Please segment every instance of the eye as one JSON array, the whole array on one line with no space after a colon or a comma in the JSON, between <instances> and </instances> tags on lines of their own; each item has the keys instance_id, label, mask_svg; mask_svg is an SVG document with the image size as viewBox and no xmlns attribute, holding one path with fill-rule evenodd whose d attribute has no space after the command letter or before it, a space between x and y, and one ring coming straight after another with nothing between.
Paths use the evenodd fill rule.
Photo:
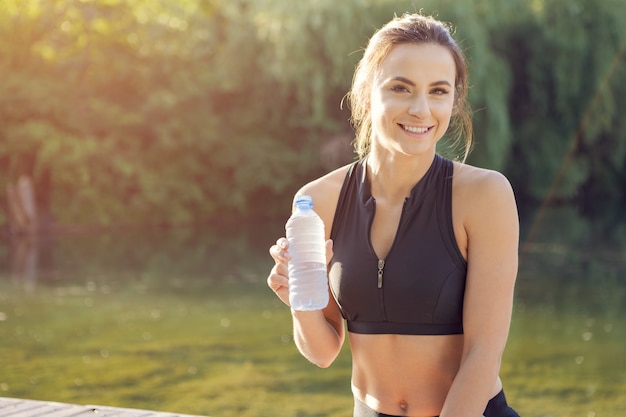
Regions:
<instances>
[{"instance_id":1,"label":"eye","mask_svg":"<svg viewBox=\"0 0 626 417\"><path fill-rule=\"evenodd\" d=\"M409 89L405 86L401 84L395 84L390 87L390 90L394 92L400 93L409 92Z\"/></svg>"},{"instance_id":2,"label":"eye","mask_svg":"<svg viewBox=\"0 0 626 417\"><path fill-rule=\"evenodd\" d=\"M449 92L447 89L443 88L436 88L432 90L431 89L431 94L438 95L445 95L449 93Z\"/></svg>"}]
</instances>

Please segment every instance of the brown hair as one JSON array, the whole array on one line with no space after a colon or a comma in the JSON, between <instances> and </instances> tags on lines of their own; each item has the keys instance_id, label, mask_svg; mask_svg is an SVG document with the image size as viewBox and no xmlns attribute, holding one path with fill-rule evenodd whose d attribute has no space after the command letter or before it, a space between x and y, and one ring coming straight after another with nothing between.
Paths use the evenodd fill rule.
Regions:
<instances>
[{"instance_id":1,"label":"brown hair","mask_svg":"<svg viewBox=\"0 0 626 417\"><path fill-rule=\"evenodd\" d=\"M459 145L464 137L464 161L470 152L472 141L472 124L471 113L467 99L468 93L468 73L466 60L463 52L456 42L452 37L452 27L432 17L414 13L395 17L372 36L364 53L356 68L351 89L347 96L351 110L351 120L356 132L356 136L354 144L356 152L361 159L369 153L371 145L372 126L369 105L371 89L375 74L381 63L394 45L412 43L431 43L443 46L449 50L454 60L456 69L454 107L451 123L455 134L454 144Z\"/></svg>"}]
</instances>

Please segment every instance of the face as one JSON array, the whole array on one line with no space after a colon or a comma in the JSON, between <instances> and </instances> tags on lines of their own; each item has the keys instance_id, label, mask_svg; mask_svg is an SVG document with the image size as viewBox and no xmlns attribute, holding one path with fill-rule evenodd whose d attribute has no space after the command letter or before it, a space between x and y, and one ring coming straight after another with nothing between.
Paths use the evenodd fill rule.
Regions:
<instances>
[{"instance_id":1,"label":"face","mask_svg":"<svg viewBox=\"0 0 626 417\"><path fill-rule=\"evenodd\" d=\"M370 100L370 109L372 121L372 151L398 153L410 156L425 153L434 154L437 142L441 139L448 128L454 105L454 94L456 67L451 53L445 47L435 44L402 44L394 46L382 62L373 82Z\"/></svg>"}]
</instances>

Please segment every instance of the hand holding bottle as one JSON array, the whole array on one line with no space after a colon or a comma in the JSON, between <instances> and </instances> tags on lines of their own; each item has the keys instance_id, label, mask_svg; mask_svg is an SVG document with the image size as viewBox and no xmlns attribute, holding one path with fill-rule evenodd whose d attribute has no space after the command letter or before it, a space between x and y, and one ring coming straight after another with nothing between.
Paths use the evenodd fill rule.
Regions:
<instances>
[{"instance_id":1,"label":"hand holding bottle","mask_svg":"<svg viewBox=\"0 0 626 417\"><path fill-rule=\"evenodd\" d=\"M291 258L289 251L289 244L286 237L280 237L275 244L270 247L269 252L275 263L267 279L267 284L286 305L290 307L289 298L289 285L288 262ZM325 241L326 263L329 262L333 255L332 244L332 240Z\"/></svg>"},{"instance_id":2,"label":"hand holding bottle","mask_svg":"<svg viewBox=\"0 0 626 417\"><path fill-rule=\"evenodd\" d=\"M291 258L288 263L289 285L289 302L292 309L299 311L312 311L321 310L327 306L329 300L324 238L325 234L325 225L313 208L313 202L311 197L307 195L301 195L296 198L293 213L285 225L286 235L291 251Z\"/></svg>"}]
</instances>

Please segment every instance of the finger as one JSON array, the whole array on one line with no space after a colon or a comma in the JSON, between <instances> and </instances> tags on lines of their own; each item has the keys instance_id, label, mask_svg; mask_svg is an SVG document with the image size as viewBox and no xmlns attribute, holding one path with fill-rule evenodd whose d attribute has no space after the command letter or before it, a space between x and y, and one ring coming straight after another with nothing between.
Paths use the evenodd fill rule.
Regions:
<instances>
[{"instance_id":1,"label":"finger","mask_svg":"<svg viewBox=\"0 0 626 417\"><path fill-rule=\"evenodd\" d=\"M285 252L277 245L272 245L269 250L269 252L272 258L277 262L281 260L284 256L283 252Z\"/></svg>"},{"instance_id":2,"label":"finger","mask_svg":"<svg viewBox=\"0 0 626 417\"><path fill-rule=\"evenodd\" d=\"M281 248L283 249L287 249L289 245L289 243L286 237L281 237L276 241L276 245Z\"/></svg>"},{"instance_id":3,"label":"finger","mask_svg":"<svg viewBox=\"0 0 626 417\"><path fill-rule=\"evenodd\" d=\"M281 249L280 249L278 245L272 245L269 250L269 252L270 256L276 260L279 258Z\"/></svg>"},{"instance_id":4,"label":"finger","mask_svg":"<svg viewBox=\"0 0 626 417\"><path fill-rule=\"evenodd\" d=\"M288 281L288 264L284 263L280 263L282 264L277 264L275 269L277 274L278 274L285 277Z\"/></svg>"},{"instance_id":5,"label":"finger","mask_svg":"<svg viewBox=\"0 0 626 417\"><path fill-rule=\"evenodd\" d=\"M276 263L287 263L291 258L291 256L287 249L288 247L288 243L286 239L282 238L277 241L277 243L270 248L269 252L272 257Z\"/></svg>"},{"instance_id":6,"label":"finger","mask_svg":"<svg viewBox=\"0 0 626 417\"><path fill-rule=\"evenodd\" d=\"M326 260L327 264L329 263L332 258L334 254L333 249L333 243L332 239L328 239L325 243L326 255Z\"/></svg>"},{"instance_id":7,"label":"finger","mask_svg":"<svg viewBox=\"0 0 626 417\"><path fill-rule=\"evenodd\" d=\"M267 278L267 283L270 288L278 297L282 302L288 306L290 306L289 299L288 281L286 277L279 274L273 273Z\"/></svg>"},{"instance_id":8,"label":"finger","mask_svg":"<svg viewBox=\"0 0 626 417\"><path fill-rule=\"evenodd\" d=\"M288 283L288 264L284 263L277 263L271 268L270 274L268 278L268 283L270 278L274 281L279 281L282 283Z\"/></svg>"},{"instance_id":9,"label":"finger","mask_svg":"<svg viewBox=\"0 0 626 417\"><path fill-rule=\"evenodd\" d=\"M277 292L283 288L288 288L288 280L285 276L275 273L273 273L268 276L267 283L270 288L275 292Z\"/></svg>"}]
</instances>

